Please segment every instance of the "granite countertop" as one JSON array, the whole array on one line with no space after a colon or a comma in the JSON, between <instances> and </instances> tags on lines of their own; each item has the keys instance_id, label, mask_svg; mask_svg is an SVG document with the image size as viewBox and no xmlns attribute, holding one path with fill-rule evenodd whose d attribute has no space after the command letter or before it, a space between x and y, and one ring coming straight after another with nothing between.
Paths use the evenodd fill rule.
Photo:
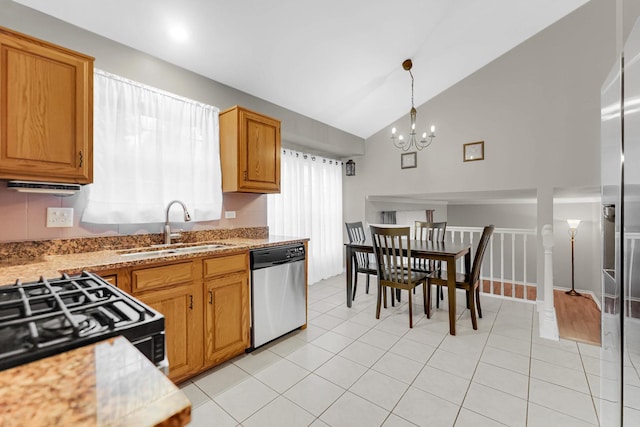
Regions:
<instances>
[{"instance_id":1,"label":"granite countertop","mask_svg":"<svg viewBox=\"0 0 640 427\"><path fill-rule=\"evenodd\" d=\"M0 264L0 286L15 283L18 279L24 282L36 281L43 277L47 279L59 277L64 273L72 275L77 274L84 270L95 270L127 267L180 259L186 259L225 253L230 253L291 243L308 241L308 238L268 235L264 237L248 238L236 237L178 244L173 246L184 246L206 244L221 244L225 247L195 253L171 254L159 257L155 256L150 258L125 258L121 254L152 249L161 249L148 246L134 247L129 247L125 249L115 248L105 250L96 245L95 250L76 253L46 254L36 259L26 259L23 263L19 259L8 266Z\"/></svg>"},{"instance_id":2,"label":"granite countertop","mask_svg":"<svg viewBox=\"0 0 640 427\"><path fill-rule=\"evenodd\" d=\"M6 370L0 372L0 427L75 426L129 426L133 427L156 426L185 426L191 419L191 403L183 392L177 387L125 338L116 337Z\"/></svg>"}]
</instances>

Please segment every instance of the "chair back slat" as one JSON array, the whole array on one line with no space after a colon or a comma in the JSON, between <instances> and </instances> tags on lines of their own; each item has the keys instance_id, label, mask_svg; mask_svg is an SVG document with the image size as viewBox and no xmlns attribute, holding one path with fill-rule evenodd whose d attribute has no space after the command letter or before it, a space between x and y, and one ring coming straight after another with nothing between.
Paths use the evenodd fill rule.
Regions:
<instances>
[{"instance_id":1,"label":"chair back slat","mask_svg":"<svg viewBox=\"0 0 640 427\"><path fill-rule=\"evenodd\" d=\"M377 266L379 280L392 282L405 283L411 278L411 265L405 266L403 253L406 251L408 257L410 257L410 227L395 227L391 228L370 226L373 245Z\"/></svg>"},{"instance_id":2,"label":"chair back slat","mask_svg":"<svg viewBox=\"0 0 640 427\"><path fill-rule=\"evenodd\" d=\"M415 221L414 224L414 239L416 240L434 242L444 242L447 222L437 222ZM414 258L413 260L414 268L431 271L438 270L441 268L441 261L430 260L422 258Z\"/></svg>"},{"instance_id":3,"label":"chair back slat","mask_svg":"<svg viewBox=\"0 0 640 427\"><path fill-rule=\"evenodd\" d=\"M484 227L483 232L477 247L472 266L469 278L472 285L476 283L479 279L480 272L485 252L492 234L494 230L494 225L489 225Z\"/></svg>"},{"instance_id":4,"label":"chair back slat","mask_svg":"<svg viewBox=\"0 0 640 427\"><path fill-rule=\"evenodd\" d=\"M349 242L352 243L355 241L362 241L366 240L366 236L362 221L357 221L359 222L345 223L347 231ZM355 253L356 269L365 269L369 268L369 259L368 254L364 252L359 251Z\"/></svg>"},{"instance_id":5,"label":"chair back slat","mask_svg":"<svg viewBox=\"0 0 640 427\"><path fill-rule=\"evenodd\" d=\"M416 240L436 242L444 242L447 222L436 222L414 221L414 239Z\"/></svg>"}]
</instances>

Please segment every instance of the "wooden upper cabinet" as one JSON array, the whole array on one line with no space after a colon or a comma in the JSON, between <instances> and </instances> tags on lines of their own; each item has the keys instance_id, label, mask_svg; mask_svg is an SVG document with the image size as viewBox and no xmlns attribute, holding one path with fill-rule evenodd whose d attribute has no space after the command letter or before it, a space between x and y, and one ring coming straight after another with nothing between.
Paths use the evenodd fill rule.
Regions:
<instances>
[{"instance_id":1,"label":"wooden upper cabinet","mask_svg":"<svg viewBox=\"0 0 640 427\"><path fill-rule=\"evenodd\" d=\"M0 27L0 178L75 183L91 183L93 179L93 68L94 58Z\"/></svg>"},{"instance_id":2,"label":"wooden upper cabinet","mask_svg":"<svg viewBox=\"0 0 640 427\"><path fill-rule=\"evenodd\" d=\"M220 128L220 143L222 178L222 188L224 192L276 193L280 193L280 155L281 141L280 121L246 109L242 107L236 106L222 112L219 116Z\"/></svg>"}]
</instances>

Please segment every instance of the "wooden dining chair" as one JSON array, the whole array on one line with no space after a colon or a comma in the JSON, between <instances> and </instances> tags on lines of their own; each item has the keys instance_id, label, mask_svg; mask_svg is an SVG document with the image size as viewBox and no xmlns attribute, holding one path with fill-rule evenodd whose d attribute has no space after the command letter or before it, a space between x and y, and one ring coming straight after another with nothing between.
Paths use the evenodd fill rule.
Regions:
<instances>
[{"instance_id":1,"label":"wooden dining chair","mask_svg":"<svg viewBox=\"0 0 640 427\"><path fill-rule=\"evenodd\" d=\"M352 300L355 300L358 277L358 273L366 274L366 284L365 293L369 294L370 275L377 275L377 270L374 261L369 258L370 253L362 252L355 252L354 257L354 273L355 277L353 283L353 295ZM345 223L346 226L349 243L353 243L355 241L364 241L366 237L365 231L362 222L354 222L350 223Z\"/></svg>"},{"instance_id":2,"label":"wooden dining chair","mask_svg":"<svg viewBox=\"0 0 640 427\"><path fill-rule=\"evenodd\" d=\"M381 303L384 298L384 307L387 308L386 288L408 291L409 323L410 328L413 328L412 291L418 284L423 284L423 302L425 313L427 315L427 273L414 271L410 263L403 263L404 256L411 260L411 250L410 227L397 227L393 228L370 226L372 240L376 262L378 278L378 287L376 319L380 318ZM394 296L392 291L392 301Z\"/></svg>"},{"instance_id":3,"label":"wooden dining chair","mask_svg":"<svg viewBox=\"0 0 640 427\"><path fill-rule=\"evenodd\" d=\"M476 304L477 306L477 314L482 319L482 313L480 301L480 271L485 252L494 229L494 225L484 226L483 232L478 245L470 272L462 274L460 273L456 274L456 288L464 289L466 291L467 305L471 312L471 317L473 329L477 331ZM428 274L427 297L427 305L428 303L427 317L430 318L431 306L431 296L430 294L431 284L442 286L447 286L447 271L443 270L437 270Z\"/></svg>"},{"instance_id":4,"label":"wooden dining chair","mask_svg":"<svg viewBox=\"0 0 640 427\"><path fill-rule=\"evenodd\" d=\"M443 243L445 239L447 221L440 222L414 221L414 239L416 240L432 242L438 242ZM418 271L429 273L441 269L441 261L437 260L431 260L423 258L413 258L413 268ZM436 304L439 308L439 301L444 298L443 292L441 286L437 286L437 293Z\"/></svg>"}]
</instances>

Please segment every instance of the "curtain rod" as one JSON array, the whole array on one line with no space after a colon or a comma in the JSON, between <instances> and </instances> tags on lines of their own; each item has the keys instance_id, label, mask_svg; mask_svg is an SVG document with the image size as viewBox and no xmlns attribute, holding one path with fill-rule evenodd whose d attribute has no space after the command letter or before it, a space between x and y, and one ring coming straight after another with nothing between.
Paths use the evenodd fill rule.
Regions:
<instances>
[{"instance_id":1,"label":"curtain rod","mask_svg":"<svg viewBox=\"0 0 640 427\"><path fill-rule=\"evenodd\" d=\"M287 154L287 150L292 154L295 154L297 158L298 157L302 156L304 160L305 158L306 160L309 156L313 162L314 160L315 162L317 156L323 159L323 163L329 162L329 164L333 164L335 162L336 165L342 165L343 163L342 161L335 159L331 159L313 155L308 153L299 152L291 149L288 149L283 148L282 151L283 154Z\"/></svg>"}]
</instances>

